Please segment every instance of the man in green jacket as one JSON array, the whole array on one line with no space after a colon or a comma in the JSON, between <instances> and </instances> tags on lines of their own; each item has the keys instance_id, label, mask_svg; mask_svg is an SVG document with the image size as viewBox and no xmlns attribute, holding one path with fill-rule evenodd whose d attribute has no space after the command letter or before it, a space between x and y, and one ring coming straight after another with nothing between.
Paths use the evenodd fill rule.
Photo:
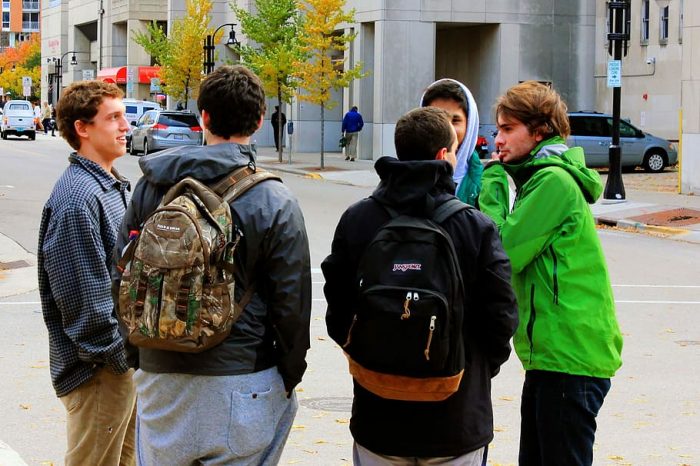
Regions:
<instances>
[{"instance_id":1,"label":"man in green jacket","mask_svg":"<svg viewBox=\"0 0 700 466\"><path fill-rule=\"evenodd\" d=\"M597 414L610 387L610 379L621 365L622 337L618 326L610 281L602 249L589 205L596 201L603 189L598 172L585 168L583 149L566 147L565 140L570 132L566 106L555 91L533 80L511 87L496 103L498 134L495 141L496 150L483 173L480 209L492 218L499 228L503 244L512 264L514 285L520 310L520 323L514 339L516 351L526 371L521 408L520 465L592 465ZM513 178L518 192L514 207L510 212L507 174Z\"/></svg>"}]
</instances>

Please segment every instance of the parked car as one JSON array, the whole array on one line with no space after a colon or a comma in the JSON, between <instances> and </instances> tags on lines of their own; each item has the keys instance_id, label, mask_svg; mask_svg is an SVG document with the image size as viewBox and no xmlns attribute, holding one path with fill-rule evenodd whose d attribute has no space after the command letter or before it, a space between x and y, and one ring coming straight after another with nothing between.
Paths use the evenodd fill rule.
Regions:
<instances>
[{"instance_id":1,"label":"parked car","mask_svg":"<svg viewBox=\"0 0 700 466\"><path fill-rule=\"evenodd\" d=\"M3 139L7 139L8 135L22 136L26 136L31 140L35 140L36 134L36 122L31 103L25 100L10 100L5 105L0 127L0 131Z\"/></svg>"},{"instance_id":2,"label":"parked car","mask_svg":"<svg viewBox=\"0 0 700 466\"><path fill-rule=\"evenodd\" d=\"M161 108L159 104L155 102L132 99L122 99L125 106L125 117L130 124L137 122L143 114L145 112L151 110L157 110ZM127 150L129 150L131 141L131 132L129 132L126 137L127 143Z\"/></svg>"},{"instance_id":3,"label":"parked car","mask_svg":"<svg viewBox=\"0 0 700 466\"><path fill-rule=\"evenodd\" d=\"M632 168L640 166L649 172L662 172L666 166L677 164L677 149L670 141L652 135L637 128L625 120L620 120L620 136L622 157L621 164L623 168ZM612 137L612 115L593 112L570 112L569 117L571 129L570 145L583 147L588 167L609 167L609 147Z\"/></svg>"},{"instance_id":4,"label":"parked car","mask_svg":"<svg viewBox=\"0 0 700 466\"><path fill-rule=\"evenodd\" d=\"M622 156L621 164L623 168L632 169L639 166L650 172L661 172L666 167L677 163L677 150L674 144L665 139L654 136L635 127L629 121L622 119L620 123L620 136ZM590 168L609 167L609 147L612 137L612 115L595 112L569 112L569 117L571 129L571 135L567 142L570 147L579 146L584 149L586 164ZM495 149L494 139L497 132L496 126L491 124L480 125L480 134L484 135L488 142L489 153Z\"/></svg>"},{"instance_id":5,"label":"parked car","mask_svg":"<svg viewBox=\"0 0 700 466\"><path fill-rule=\"evenodd\" d=\"M172 147L184 145L201 145L203 140L202 129L196 115L187 111L153 110L149 110L142 115L138 122L132 124L132 138L129 153L135 155L140 152L146 155L151 152Z\"/></svg>"}]
</instances>

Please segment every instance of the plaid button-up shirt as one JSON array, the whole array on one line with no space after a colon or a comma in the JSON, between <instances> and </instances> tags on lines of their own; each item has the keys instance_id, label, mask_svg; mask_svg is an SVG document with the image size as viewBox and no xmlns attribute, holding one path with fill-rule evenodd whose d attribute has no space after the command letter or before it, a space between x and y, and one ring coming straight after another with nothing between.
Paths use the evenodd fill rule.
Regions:
<instances>
[{"instance_id":1,"label":"plaid button-up shirt","mask_svg":"<svg viewBox=\"0 0 700 466\"><path fill-rule=\"evenodd\" d=\"M70 164L56 184L43 210L39 234L38 255L39 288L44 319L48 329L50 357L50 369L53 385L58 396L64 396L88 380L104 365L117 374L128 371L123 340L120 334L112 298L109 265L119 228L129 200L129 183L114 170L112 176L96 163L73 153L69 158Z\"/></svg>"}]
</instances>

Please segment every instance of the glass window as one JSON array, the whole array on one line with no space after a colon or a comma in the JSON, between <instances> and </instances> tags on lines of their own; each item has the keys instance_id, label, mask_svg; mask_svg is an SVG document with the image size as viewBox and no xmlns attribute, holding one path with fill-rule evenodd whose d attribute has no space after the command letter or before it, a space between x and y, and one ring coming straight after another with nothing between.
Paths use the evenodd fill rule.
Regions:
<instances>
[{"instance_id":1,"label":"glass window","mask_svg":"<svg viewBox=\"0 0 700 466\"><path fill-rule=\"evenodd\" d=\"M650 0L642 0L641 21L641 37L640 39L642 43L646 43L649 39L649 24Z\"/></svg>"},{"instance_id":2,"label":"glass window","mask_svg":"<svg viewBox=\"0 0 700 466\"><path fill-rule=\"evenodd\" d=\"M186 127L199 126L197 118L192 114L184 114L165 113L161 114L158 122L167 126L182 127Z\"/></svg>"},{"instance_id":3,"label":"glass window","mask_svg":"<svg viewBox=\"0 0 700 466\"><path fill-rule=\"evenodd\" d=\"M9 28L10 26L10 12L8 11L3 11L2 16L2 28Z\"/></svg>"},{"instance_id":4,"label":"glass window","mask_svg":"<svg viewBox=\"0 0 700 466\"><path fill-rule=\"evenodd\" d=\"M669 6L661 8L660 15L660 35L659 37L660 43L666 43L668 39L669 31Z\"/></svg>"},{"instance_id":5,"label":"glass window","mask_svg":"<svg viewBox=\"0 0 700 466\"><path fill-rule=\"evenodd\" d=\"M637 129L632 126L624 121L620 121L620 136L623 137L628 137L632 138L637 137Z\"/></svg>"},{"instance_id":6,"label":"glass window","mask_svg":"<svg viewBox=\"0 0 700 466\"><path fill-rule=\"evenodd\" d=\"M573 136L609 137L611 133L610 130L610 125L606 123L606 119L599 117L584 116L580 117L570 117L570 124Z\"/></svg>"}]
</instances>

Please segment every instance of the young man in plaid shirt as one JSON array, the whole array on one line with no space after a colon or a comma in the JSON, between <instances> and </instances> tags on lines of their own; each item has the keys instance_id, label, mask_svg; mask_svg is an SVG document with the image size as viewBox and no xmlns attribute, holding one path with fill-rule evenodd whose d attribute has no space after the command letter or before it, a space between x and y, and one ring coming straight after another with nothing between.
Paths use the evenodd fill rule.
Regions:
<instances>
[{"instance_id":1,"label":"young man in plaid shirt","mask_svg":"<svg viewBox=\"0 0 700 466\"><path fill-rule=\"evenodd\" d=\"M113 167L114 161L126 152L126 134L129 128L122 99L123 93L116 85L95 81L72 83L63 93L57 107L58 124L62 135L75 151L69 157L69 165L57 182L43 210L39 235L38 256L39 287L44 318L49 334L50 370L54 389L67 410L67 442L66 465L134 465L134 418L135 392L117 320L111 295L111 282L108 265L129 197L129 184Z\"/></svg>"}]
</instances>

